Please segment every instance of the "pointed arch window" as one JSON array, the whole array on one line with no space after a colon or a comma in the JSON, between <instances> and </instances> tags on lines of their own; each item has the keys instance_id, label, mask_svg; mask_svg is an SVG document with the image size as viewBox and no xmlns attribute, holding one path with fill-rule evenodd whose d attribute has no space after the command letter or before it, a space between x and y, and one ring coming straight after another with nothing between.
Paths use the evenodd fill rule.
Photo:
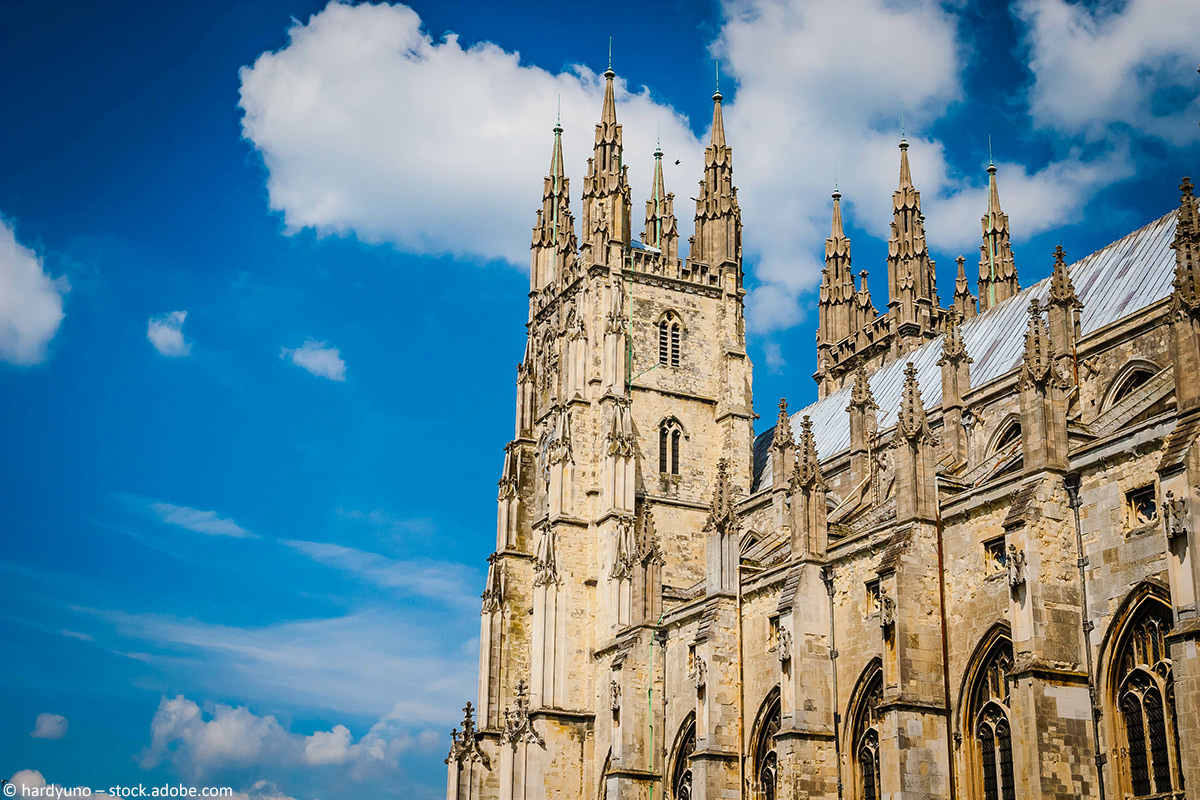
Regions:
<instances>
[{"instance_id":1,"label":"pointed arch window","mask_svg":"<svg viewBox=\"0 0 1200 800\"><path fill-rule=\"evenodd\" d=\"M691 756L695 752L696 742L696 729L694 716L689 716L677 737L670 775L670 800L691 800L692 794L692 777Z\"/></svg>"},{"instance_id":2,"label":"pointed arch window","mask_svg":"<svg viewBox=\"0 0 1200 800\"><path fill-rule=\"evenodd\" d=\"M680 367L682 324L679 317L672 312L666 312L658 323L659 343L659 364L663 366Z\"/></svg>"},{"instance_id":3,"label":"pointed arch window","mask_svg":"<svg viewBox=\"0 0 1200 800\"><path fill-rule=\"evenodd\" d=\"M1013 657L1011 640L1006 633L998 633L979 659L968 687L965 727L970 733L971 749L970 757L973 764L974 797L984 800L1015 800L1016 794L1013 760L1008 677Z\"/></svg>"},{"instance_id":4,"label":"pointed arch window","mask_svg":"<svg viewBox=\"0 0 1200 800\"><path fill-rule=\"evenodd\" d=\"M659 425L659 473L666 475L680 475L680 461L681 441L683 437L682 427L678 421L673 418L668 418Z\"/></svg>"},{"instance_id":5,"label":"pointed arch window","mask_svg":"<svg viewBox=\"0 0 1200 800\"><path fill-rule=\"evenodd\" d=\"M1121 743L1122 771L1130 796L1136 798L1166 796L1181 789L1178 734L1175 715L1172 665L1165 637L1172 625L1171 611L1158 597L1147 596L1128 620L1115 653L1111 673L1111 699L1118 711L1116 722Z\"/></svg>"},{"instance_id":6,"label":"pointed arch window","mask_svg":"<svg viewBox=\"0 0 1200 800\"><path fill-rule=\"evenodd\" d=\"M877 660L863 675L852 709L851 749L854 766L854 783L856 790L855 796L860 800L881 800L879 745L879 706L882 701L882 670Z\"/></svg>"},{"instance_id":7,"label":"pointed arch window","mask_svg":"<svg viewBox=\"0 0 1200 800\"><path fill-rule=\"evenodd\" d=\"M990 452L996 453L1008 447L1019 440L1022 434L1022 430L1020 422L1014 419L1009 421L1007 425L1001 429L1000 433L996 437Z\"/></svg>"},{"instance_id":8,"label":"pointed arch window","mask_svg":"<svg viewBox=\"0 0 1200 800\"><path fill-rule=\"evenodd\" d=\"M776 736L780 729L780 700L778 687L769 694L758 717L753 734L751 751L752 757L751 786L752 792L751 796L759 800L775 800L777 796L778 757L776 750Z\"/></svg>"}]
</instances>

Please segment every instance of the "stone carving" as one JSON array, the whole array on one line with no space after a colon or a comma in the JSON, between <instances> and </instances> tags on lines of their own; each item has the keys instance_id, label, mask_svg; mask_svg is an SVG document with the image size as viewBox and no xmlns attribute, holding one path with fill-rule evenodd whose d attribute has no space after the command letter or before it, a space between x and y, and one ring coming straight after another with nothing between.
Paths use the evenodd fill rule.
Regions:
<instances>
[{"instance_id":1,"label":"stone carving","mask_svg":"<svg viewBox=\"0 0 1200 800\"><path fill-rule=\"evenodd\" d=\"M535 556L534 571L534 586L539 586L558 583L555 549L555 534L547 523L541 523L541 535Z\"/></svg>"},{"instance_id":2,"label":"stone carving","mask_svg":"<svg viewBox=\"0 0 1200 800\"><path fill-rule=\"evenodd\" d=\"M485 590L481 596L482 602L481 614L492 613L499 610L503 601L506 581L506 576L504 564L500 559L498 553L494 553L488 558L489 563Z\"/></svg>"},{"instance_id":3,"label":"stone carving","mask_svg":"<svg viewBox=\"0 0 1200 800\"><path fill-rule=\"evenodd\" d=\"M622 579L630 575L634 565L637 561L637 543L635 537L633 518L628 516L619 516L616 522L616 551L611 574L613 578Z\"/></svg>"},{"instance_id":4,"label":"stone carving","mask_svg":"<svg viewBox=\"0 0 1200 800\"><path fill-rule=\"evenodd\" d=\"M1186 512L1186 501L1182 498L1175 498L1173 492L1167 491L1164 498L1163 511L1164 528L1169 543L1181 536L1185 536L1188 532L1188 528Z\"/></svg>"},{"instance_id":5,"label":"stone carving","mask_svg":"<svg viewBox=\"0 0 1200 800\"><path fill-rule=\"evenodd\" d=\"M881 593L880 600L879 624L885 638L890 638L895 629L895 602L891 596L885 593Z\"/></svg>"},{"instance_id":6,"label":"stone carving","mask_svg":"<svg viewBox=\"0 0 1200 800\"><path fill-rule=\"evenodd\" d=\"M473 718L473 706L469 701L464 708L464 717L461 733L456 729L452 729L451 736L452 741L449 753L444 763L448 764L453 761L459 764L481 763L484 767L490 770L490 760L479 744L479 738Z\"/></svg>"},{"instance_id":7,"label":"stone carving","mask_svg":"<svg viewBox=\"0 0 1200 800\"><path fill-rule=\"evenodd\" d=\"M706 663L702 657L696 656L691 665L689 672L689 677L694 683L697 690L703 689L706 685L707 673Z\"/></svg>"},{"instance_id":8,"label":"stone carving","mask_svg":"<svg viewBox=\"0 0 1200 800\"><path fill-rule=\"evenodd\" d=\"M506 709L504 713L504 728L501 734L501 742L509 745L515 750L518 743L533 744L545 748L545 742L542 736L533 728L529 708L529 703L527 687L523 679L517 683L515 700L516 706L515 710Z\"/></svg>"},{"instance_id":9,"label":"stone carving","mask_svg":"<svg viewBox=\"0 0 1200 800\"><path fill-rule=\"evenodd\" d=\"M790 661L792 657L792 636L789 630L784 629L780 629L778 634L777 651L777 655L781 663L785 663Z\"/></svg>"},{"instance_id":10,"label":"stone carving","mask_svg":"<svg viewBox=\"0 0 1200 800\"><path fill-rule=\"evenodd\" d=\"M620 711L621 703L621 687L618 681L614 680L610 680L610 702L611 710L615 713Z\"/></svg>"},{"instance_id":11,"label":"stone carving","mask_svg":"<svg viewBox=\"0 0 1200 800\"><path fill-rule=\"evenodd\" d=\"M1025 551L1017 549L1015 545L1010 543L1008 547L1007 565L1008 571L1008 581L1011 588L1014 589L1026 583L1026 560Z\"/></svg>"}]
</instances>

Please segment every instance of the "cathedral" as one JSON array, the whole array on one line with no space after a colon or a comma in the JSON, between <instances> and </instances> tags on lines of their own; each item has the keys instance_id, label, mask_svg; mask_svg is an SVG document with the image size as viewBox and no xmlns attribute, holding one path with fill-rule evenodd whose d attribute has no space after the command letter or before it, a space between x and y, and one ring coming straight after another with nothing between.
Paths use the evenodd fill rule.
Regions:
<instances>
[{"instance_id":1,"label":"cathedral","mask_svg":"<svg viewBox=\"0 0 1200 800\"><path fill-rule=\"evenodd\" d=\"M751 364L746 352L740 208L718 91L686 259L679 256L679 228L657 151L641 234L632 231L632 198L610 68L577 223L571 209L558 125L533 234L526 348L517 370L515 428L500 475L496 536L481 602L478 694L467 702L447 756L447 800L652 800L1136 798L1200 799L1200 617L1200 217L1190 181L1168 214L1075 262L1060 248L1047 257L1051 277L1022 288L992 166L974 294L961 256L951 303L941 305L905 141L901 140L887 261L888 296L882 313L853 267L836 192L820 290L815 404L793 412L781 400L774 426L755 434Z\"/></svg>"}]
</instances>

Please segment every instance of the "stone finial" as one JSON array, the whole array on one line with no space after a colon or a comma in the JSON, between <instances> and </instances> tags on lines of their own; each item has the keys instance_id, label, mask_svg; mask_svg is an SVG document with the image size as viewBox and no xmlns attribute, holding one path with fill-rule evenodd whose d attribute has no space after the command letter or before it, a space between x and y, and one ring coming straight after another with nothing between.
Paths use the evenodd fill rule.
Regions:
<instances>
[{"instance_id":1,"label":"stone finial","mask_svg":"<svg viewBox=\"0 0 1200 800\"><path fill-rule=\"evenodd\" d=\"M945 331L942 350L937 364L940 366L945 364L972 363L961 337L961 333L959 325L959 313L957 309L953 308L947 311L945 318Z\"/></svg>"},{"instance_id":2,"label":"stone finial","mask_svg":"<svg viewBox=\"0 0 1200 800\"><path fill-rule=\"evenodd\" d=\"M851 392L850 403L846 410L850 411L858 409L863 411L877 408L870 386L868 374L864 365L860 363L855 372L854 382Z\"/></svg>"},{"instance_id":3,"label":"stone finial","mask_svg":"<svg viewBox=\"0 0 1200 800\"><path fill-rule=\"evenodd\" d=\"M1029 309L1029 320L1025 338L1024 357L1021 368L1020 386L1024 387L1032 384L1044 384L1049 378L1053 370L1053 356L1046 326L1041 314L1041 309L1037 299L1033 297Z\"/></svg>"},{"instance_id":4,"label":"stone finial","mask_svg":"<svg viewBox=\"0 0 1200 800\"><path fill-rule=\"evenodd\" d=\"M976 298L971 294L968 280L965 270L965 258L960 254L956 259L957 267L957 274L955 283L954 308L959 314L962 321L967 321L977 314Z\"/></svg>"},{"instance_id":5,"label":"stone finial","mask_svg":"<svg viewBox=\"0 0 1200 800\"><path fill-rule=\"evenodd\" d=\"M518 683L515 690L515 710L506 709L504 713L504 725L501 735L501 742L509 745L514 748L520 743L535 744L544 748L546 743L543 738L533 727L527 686L523 678Z\"/></svg>"},{"instance_id":6,"label":"stone finial","mask_svg":"<svg viewBox=\"0 0 1200 800\"><path fill-rule=\"evenodd\" d=\"M731 481L728 469L728 463L726 459L720 459L718 463L714 491L709 514L704 527L705 531L720 531L728 534L737 532L738 524L735 506L734 490Z\"/></svg>"},{"instance_id":7,"label":"stone finial","mask_svg":"<svg viewBox=\"0 0 1200 800\"><path fill-rule=\"evenodd\" d=\"M897 427L899 438L911 440L932 438L922 401L917 376L916 366L910 360L905 369L905 378L902 391L902 396Z\"/></svg>"},{"instance_id":8,"label":"stone finial","mask_svg":"<svg viewBox=\"0 0 1200 800\"><path fill-rule=\"evenodd\" d=\"M861 322L865 324L877 316L877 312L872 302L867 278L869 273L866 269L859 272L859 289L856 295L856 302L859 308L859 317Z\"/></svg>"},{"instance_id":9,"label":"stone finial","mask_svg":"<svg viewBox=\"0 0 1200 800\"><path fill-rule=\"evenodd\" d=\"M792 479L793 488L806 487L823 489L827 488L821 472L818 454L816 448L811 419L807 415L802 418L801 429L801 437L797 453L797 462Z\"/></svg>"},{"instance_id":10,"label":"stone finial","mask_svg":"<svg viewBox=\"0 0 1200 800\"><path fill-rule=\"evenodd\" d=\"M1059 244L1054 251L1054 263L1051 277L1049 295L1050 303L1069 306L1075 308L1082 308L1082 304L1079 300L1065 264L1065 252Z\"/></svg>"},{"instance_id":11,"label":"stone finial","mask_svg":"<svg viewBox=\"0 0 1200 800\"><path fill-rule=\"evenodd\" d=\"M1200 314L1200 217L1194 192L1194 187L1189 178L1184 177L1180 186L1181 196L1180 206L1177 216L1175 235L1170 247L1175 250L1176 266L1174 282L1173 305L1177 312L1185 312L1194 315Z\"/></svg>"},{"instance_id":12,"label":"stone finial","mask_svg":"<svg viewBox=\"0 0 1200 800\"><path fill-rule=\"evenodd\" d=\"M779 450L785 449L792 446L794 442L793 434L787 409L787 402L785 398L781 398L779 402L779 417L775 429L771 445L772 449Z\"/></svg>"},{"instance_id":13,"label":"stone finial","mask_svg":"<svg viewBox=\"0 0 1200 800\"><path fill-rule=\"evenodd\" d=\"M484 767L490 770L490 760L486 753L481 749L473 717L473 705L468 701L464 708L464 717L461 733L456 729L452 731L451 736L452 742L449 754L445 761L448 765L452 760L458 763L473 762L481 763Z\"/></svg>"},{"instance_id":14,"label":"stone finial","mask_svg":"<svg viewBox=\"0 0 1200 800\"><path fill-rule=\"evenodd\" d=\"M653 562L660 564L664 563L664 558L661 549L661 544L657 535L654 517L650 505L646 503L643 508L638 528L636 556L637 561L644 564Z\"/></svg>"}]
</instances>

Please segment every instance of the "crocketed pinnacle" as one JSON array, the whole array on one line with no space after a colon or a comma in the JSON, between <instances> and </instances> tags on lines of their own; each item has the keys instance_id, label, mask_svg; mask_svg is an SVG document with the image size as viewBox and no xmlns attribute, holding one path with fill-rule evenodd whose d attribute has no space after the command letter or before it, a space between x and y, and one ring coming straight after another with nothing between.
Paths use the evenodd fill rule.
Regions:
<instances>
[{"instance_id":1,"label":"crocketed pinnacle","mask_svg":"<svg viewBox=\"0 0 1200 800\"><path fill-rule=\"evenodd\" d=\"M864 410L877 408L869 382L869 377L864 364L860 362L855 372L854 382L851 393L849 407L845 410L849 411L855 408Z\"/></svg>"},{"instance_id":2,"label":"crocketed pinnacle","mask_svg":"<svg viewBox=\"0 0 1200 800\"><path fill-rule=\"evenodd\" d=\"M1065 252L1059 244L1054 251L1054 264L1050 282L1049 298L1052 304L1074 307L1083 307L1079 300L1065 264Z\"/></svg>"},{"instance_id":3,"label":"crocketed pinnacle","mask_svg":"<svg viewBox=\"0 0 1200 800\"><path fill-rule=\"evenodd\" d=\"M789 416L787 410L787 399L781 398L779 404L779 416L775 429L771 445L773 449L784 449L792 446L794 439Z\"/></svg>"},{"instance_id":4,"label":"crocketed pinnacle","mask_svg":"<svg viewBox=\"0 0 1200 800\"><path fill-rule=\"evenodd\" d=\"M988 207L987 212L981 219L983 239L981 246L979 282L980 310L985 311L1019 292L1020 288L1010 243L1009 217L1001 209L996 178L997 168L991 163L987 169L989 180Z\"/></svg>"},{"instance_id":5,"label":"crocketed pinnacle","mask_svg":"<svg viewBox=\"0 0 1200 800\"><path fill-rule=\"evenodd\" d=\"M971 294L968 280L965 270L965 258L960 254L956 259L957 267L957 274L955 284L954 307L963 321L971 319L976 313L975 297Z\"/></svg>"},{"instance_id":6,"label":"crocketed pinnacle","mask_svg":"<svg viewBox=\"0 0 1200 800\"><path fill-rule=\"evenodd\" d=\"M796 457L797 461L792 480L794 487L826 488L826 484L821 473L818 454L816 449L815 438L810 418L806 414L801 421L801 437Z\"/></svg>"},{"instance_id":7,"label":"crocketed pinnacle","mask_svg":"<svg viewBox=\"0 0 1200 800\"><path fill-rule=\"evenodd\" d=\"M906 366L904 373L905 377L902 392L902 397L897 426L898 433L903 437L911 440L920 437L928 437L930 433L917 379L917 369L911 360Z\"/></svg>"},{"instance_id":8,"label":"crocketed pinnacle","mask_svg":"<svg viewBox=\"0 0 1200 800\"><path fill-rule=\"evenodd\" d=\"M562 151L562 124L556 124L553 129L554 136L551 159L547 176L544 181L543 201L534 230L532 244L536 247L552 247L559 251L573 251L576 246L574 222L569 203L569 181L565 173Z\"/></svg>"},{"instance_id":9,"label":"crocketed pinnacle","mask_svg":"<svg viewBox=\"0 0 1200 800\"><path fill-rule=\"evenodd\" d=\"M1180 207L1177 216L1175 236L1170 247L1175 250L1176 262L1173 301L1177 308L1195 314L1200 312L1200 214L1197 209L1197 201L1193 192L1194 188L1189 178L1184 177L1180 186L1181 196Z\"/></svg>"},{"instance_id":10,"label":"crocketed pinnacle","mask_svg":"<svg viewBox=\"0 0 1200 800\"><path fill-rule=\"evenodd\" d=\"M1037 299L1033 297L1028 311L1029 317L1024 346L1024 355L1019 383L1023 387L1032 383L1043 384L1050 375L1053 368L1053 354L1051 350L1047 328L1041 314L1041 309Z\"/></svg>"},{"instance_id":11,"label":"crocketed pinnacle","mask_svg":"<svg viewBox=\"0 0 1200 800\"><path fill-rule=\"evenodd\" d=\"M967 364L972 362L967 352L961 336L961 332L959 324L959 314L957 308L950 308L945 317L945 330L942 349L938 362L939 366L945 363L957 364L965 360Z\"/></svg>"}]
</instances>

